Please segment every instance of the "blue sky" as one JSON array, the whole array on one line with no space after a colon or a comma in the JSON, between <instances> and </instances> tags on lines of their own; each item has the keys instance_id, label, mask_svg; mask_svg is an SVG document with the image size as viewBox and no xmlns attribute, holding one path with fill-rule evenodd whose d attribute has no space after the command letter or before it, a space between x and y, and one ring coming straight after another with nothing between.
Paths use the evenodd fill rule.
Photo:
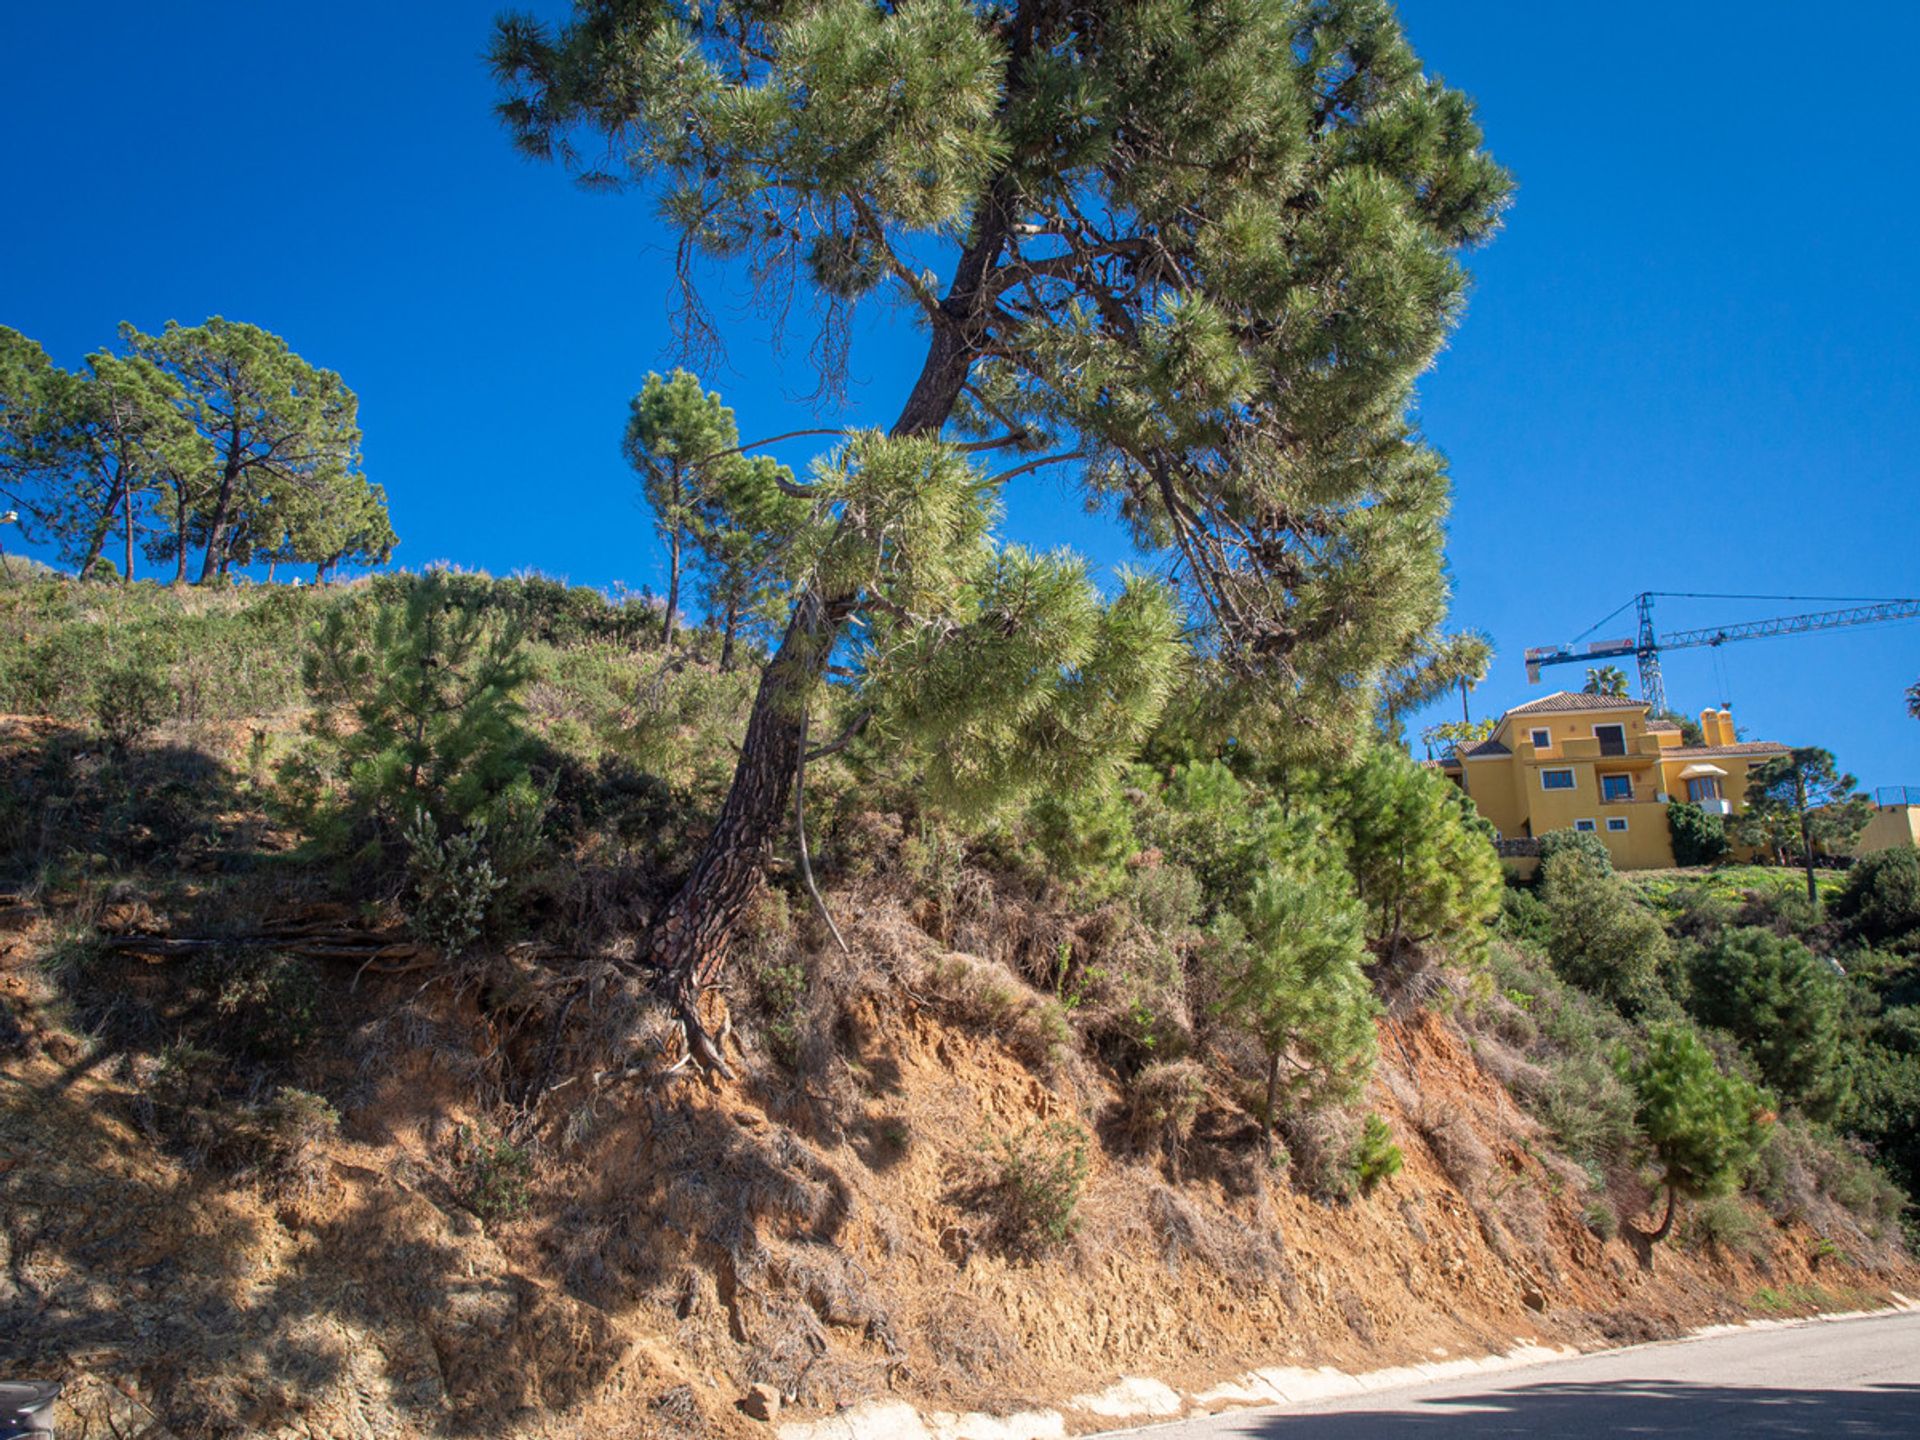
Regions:
<instances>
[{"instance_id":1,"label":"blue sky","mask_svg":"<svg viewBox=\"0 0 1920 1440\"><path fill-rule=\"evenodd\" d=\"M1920 95L1896 60L1920 49L1920 6L1862 3L1815 42L1803 6L1694 1L1625 19L1608 6L1405 0L1402 15L1428 66L1477 97L1491 146L1520 182L1507 230L1472 260L1477 282L1464 326L1422 389L1423 425L1453 463L1457 489L1451 544L1458 622L1487 629L1500 652L1474 714L1531 698L1519 657L1526 646L1573 638L1638 590L1864 596L1920 594L1913 434L1920 429L1920 268L1911 263L1920 216ZM617 449L628 395L668 357L666 250L642 199L580 194L557 171L518 160L488 112L493 92L480 60L494 4L346 1L325 7L107 2L0 7L9 217L0 230L0 317L73 365L127 319L147 329L219 313L279 331L307 358L339 370L361 398L368 473L387 487L407 566L443 559L504 573L531 567L593 585L659 583L663 566ZM1680 709L1728 700L1752 737L1829 745L1868 784L1920 783L1920 724L1904 715L1902 689L1920 675L1920 626L1912 623L1671 654L1667 687ZM767 351L759 322L725 304L731 363L706 377L736 405L748 436L806 425L804 344L784 359ZM1029 544L1073 544L1112 564L1124 551L1058 479L1032 478L1010 495L1010 529ZM890 421L915 351L896 316L876 311L860 330L849 421ZM1674 600L1659 612L1667 629L1817 606Z\"/></svg>"}]
</instances>

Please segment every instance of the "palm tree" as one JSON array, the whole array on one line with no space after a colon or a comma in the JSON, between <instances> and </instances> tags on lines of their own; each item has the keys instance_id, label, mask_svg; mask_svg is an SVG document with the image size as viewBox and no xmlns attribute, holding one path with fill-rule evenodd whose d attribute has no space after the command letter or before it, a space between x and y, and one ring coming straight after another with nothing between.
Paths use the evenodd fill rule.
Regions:
<instances>
[{"instance_id":1,"label":"palm tree","mask_svg":"<svg viewBox=\"0 0 1920 1440\"><path fill-rule=\"evenodd\" d=\"M1584 693L1599 695L1625 697L1628 692L1628 681L1625 672L1615 665L1587 668Z\"/></svg>"}]
</instances>

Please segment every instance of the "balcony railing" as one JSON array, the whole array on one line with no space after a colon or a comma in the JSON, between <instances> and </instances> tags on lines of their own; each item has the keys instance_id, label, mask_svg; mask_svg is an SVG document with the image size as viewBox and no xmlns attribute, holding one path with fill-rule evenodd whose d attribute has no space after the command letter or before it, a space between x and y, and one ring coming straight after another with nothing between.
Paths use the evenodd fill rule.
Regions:
<instances>
[{"instance_id":1,"label":"balcony railing","mask_svg":"<svg viewBox=\"0 0 1920 1440\"><path fill-rule=\"evenodd\" d=\"M1889 808L1900 806L1920 806L1920 787L1912 786L1888 786L1875 788L1874 799L1876 805Z\"/></svg>"}]
</instances>

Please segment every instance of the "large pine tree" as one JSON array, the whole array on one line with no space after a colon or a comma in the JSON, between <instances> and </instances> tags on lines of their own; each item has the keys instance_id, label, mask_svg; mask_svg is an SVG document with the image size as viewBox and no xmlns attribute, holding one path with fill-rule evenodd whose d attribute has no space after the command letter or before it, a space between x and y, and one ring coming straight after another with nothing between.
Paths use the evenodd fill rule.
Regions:
<instances>
[{"instance_id":1,"label":"large pine tree","mask_svg":"<svg viewBox=\"0 0 1920 1440\"><path fill-rule=\"evenodd\" d=\"M1382 0L910 0L884 7L857 0L580 0L562 27L511 14L498 23L492 54L505 120L526 153L561 160L593 184L646 189L680 235L681 317L693 342L712 336L692 275L701 256L744 263L771 304L807 298L820 310L822 393L837 396L849 307L881 291L905 302L923 322L925 355L890 433L1008 451L1000 478L1065 463L1176 575L1204 632L1199 650L1239 724L1320 743L1356 732L1373 703L1375 678L1428 645L1445 608L1440 546L1448 486L1443 465L1409 421L1411 390L1457 320L1466 284L1458 253L1492 232L1509 192L1463 97L1425 74ZM808 575L760 688L730 793L703 853L648 939L704 1060L717 1064L693 1008L701 979L715 974L771 851L806 749L806 701L853 618L874 608L848 571L823 566Z\"/></svg>"}]
</instances>

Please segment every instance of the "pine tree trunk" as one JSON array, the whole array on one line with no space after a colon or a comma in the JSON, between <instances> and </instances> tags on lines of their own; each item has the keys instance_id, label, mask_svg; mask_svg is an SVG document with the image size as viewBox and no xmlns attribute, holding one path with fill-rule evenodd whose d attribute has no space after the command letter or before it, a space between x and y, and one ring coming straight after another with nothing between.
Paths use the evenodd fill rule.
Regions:
<instances>
[{"instance_id":1,"label":"pine tree trunk","mask_svg":"<svg viewBox=\"0 0 1920 1440\"><path fill-rule=\"evenodd\" d=\"M229 447L209 525L208 538L199 583L206 584L224 572L224 553L232 499L240 471L240 440L237 420L229 437ZM185 530L183 525L181 543L185 546Z\"/></svg>"},{"instance_id":2,"label":"pine tree trunk","mask_svg":"<svg viewBox=\"0 0 1920 1440\"><path fill-rule=\"evenodd\" d=\"M113 510L117 508L118 503L117 496L109 509L103 514L90 537L87 551L77 571L78 579L86 580L103 551L105 542L112 529Z\"/></svg>"},{"instance_id":3,"label":"pine tree trunk","mask_svg":"<svg viewBox=\"0 0 1920 1440\"><path fill-rule=\"evenodd\" d=\"M1800 823L1804 862L1807 894L1810 907L1814 908L1817 914L1818 900L1815 876L1815 868L1809 817L1805 801L1803 797L1800 812Z\"/></svg>"},{"instance_id":4,"label":"pine tree trunk","mask_svg":"<svg viewBox=\"0 0 1920 1440\"><path fill-rule=\"evenodd\" d=\"M1281 1056L1276 1050L1270 1055L1266 1091L1266 1103L1262 1124L1262 1152L1263 1160L1270 1169L1274 1152L1274 1133L1279 1087Z\"/></svg>"},{"instance_id":5,"label":"pine tree trunk","mask_svg":"<svg viewBox=\"0 0 1920 1440\"><path fill-rule=\"evenodd\" d=\"M176 484L176 526L174 536L175 560L175 574L171 584L176 587L185 586L188 558L187 526L190 508L184 486Z\"/></svg>"},{"instance_id":6,"label":"pine tree trunk","mask_svg":"<svg viewBox=\"0 0 1920 1440\"><path fill-rule=\"evenodd\" d=\"M666 997L682 1022L699 1064L723 1074L729 1073L707 1034L696 1009L701 991L720 975L739 921L760 887L788 806L802 746L801 705L820 672L839 624L828 622L826 604L809 592L795 607L777 654L763 673L732 783L719 817L689 876L652 926L649 947L655 963L665 972Z\"/></svg>"},{"instance_id":7,"label":"pine tree trunk","mask_svg":"<svg viewBox=\"0 0 1920 1440\"><path fill-rule=\"evenodd\" d=\"M677 526L670 534L670 571L663 631L663 644L670 652L674 644L681 571L681 537Z\"/></svg>"},{"instance_id":8,"label":"pine tree trunk","mask_svg":"<svg viewBox=\"0 0 1920 1440\"><path fill-rule=\"evenodd\" d=\"M719 817L680 890L654 920L640 948L660 973L659 988L685 1030L689 1053L703 1069L726 1076L731 1074L698 1011L701 994L722 973L740 924L763 882L775 840L789 818L790 798L803 747L802 707L821 677L853 606L852 597L823 597L809 590L796 603L777 651L763 672L731 785ZM954 410L976 353L977 326L987 301L985 283L1009 232L1008 209L997 188L983 203L974 238L962 256L942 309L947 319L934 327L922 372L890 433L896 437L937 434ZM669 593L669 626L676 595ZM677 542L673 586L677 592Z\"/></svg>"},{"instance_id":9,"label":"pine tree trunk","mask_svg":"<svg viewBox=\"0 0 1920 1440\"><path fill-rule=\"evenodd\" d=\"M1647 1237L1650 1244L1662 1242L1672 1230L1676 1214L1677 1192L1670 1181L1667 1186L1667 1206L1660 1226Z\"/></svg>"},{"instance_id":10,"label":"pine tree trunk","mask_svg":"<svg viewBox=\"0 0 1920 1440\"><path fill-rule=\"evenodd\" d=\"M738 620L739 608L736 602L730 601L726 606L722 648L719 664L722 673L730 672Z\"/></svg>"},{"instance_id":11,"label":"pine tree trunk","mask_svg":"<svg viewBox=\"0 0 1920 1440\"><path fill-rule=\"evenodd\" d=\"M130 585L134 579L134 506L132 485L123 486L123 535L124 555L123 584Z\"/></svg>"}]
</instances>

